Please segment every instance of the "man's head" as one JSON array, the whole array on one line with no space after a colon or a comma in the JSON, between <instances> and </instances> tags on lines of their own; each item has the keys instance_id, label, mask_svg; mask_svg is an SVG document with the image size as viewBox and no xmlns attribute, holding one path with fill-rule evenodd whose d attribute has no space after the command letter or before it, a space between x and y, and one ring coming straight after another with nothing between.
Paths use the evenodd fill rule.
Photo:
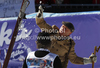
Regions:
<instances>
[{"instance_id":1,"label":"man's head","mask_svg":"<svg viewBox=\"0 0 100 68\"><path fill-rule=\"evenodd\" d=\"M37 43L36 41L37 47L38 48L43 48L48 49L51 45L50 34L45 32L39 32L37 38Z\"/></svg>"},{"instance_id":2,"label":"man's head","mask_svg":"<svg viewBox=\"0 0 100 68\"><path fill-rule=\"evenodd\" d=\"M69 22L62 22L62 26L60 27L59 32L61 36L68 36L75 30L73 24Z\"/></svg>"}]
</instances>

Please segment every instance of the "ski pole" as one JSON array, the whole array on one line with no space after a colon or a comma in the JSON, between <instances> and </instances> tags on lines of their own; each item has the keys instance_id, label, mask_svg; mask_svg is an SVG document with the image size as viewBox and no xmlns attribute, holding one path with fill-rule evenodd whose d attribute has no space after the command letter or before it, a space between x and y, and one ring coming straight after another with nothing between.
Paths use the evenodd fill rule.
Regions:
<instances>
[{"instance_id":1,"label":"ski pole","mask_svg":"<svg viewBox=\"0 0 100 68\"><path fill-rule=\"evenodd\" d=\"M19 16L18 16L17 20L13 33L9 46L6 56L4 61L3 66L2 68L7 68L10 57L12 52L13 48L17 35L19 28L21 24L22 19L26 19L25 16L25 14L26 16L25 11L29 4L29 0L23 0L20 10ZM28 1L28 5L27 3Z\"/></svg>"},{"instance_id":2,"label":"ski pole","mask_svg":"<svg viewBox=\"0 0 100 68\"><path fill-rule=\"evenodd\" d=\"M97 51L98 52L100 48L100 45L97 49L97 46L95 46L94 50L94 54L95 56ZM94 61L92 61L92 68L94 68Z\"/></svg>"}]
</instances>

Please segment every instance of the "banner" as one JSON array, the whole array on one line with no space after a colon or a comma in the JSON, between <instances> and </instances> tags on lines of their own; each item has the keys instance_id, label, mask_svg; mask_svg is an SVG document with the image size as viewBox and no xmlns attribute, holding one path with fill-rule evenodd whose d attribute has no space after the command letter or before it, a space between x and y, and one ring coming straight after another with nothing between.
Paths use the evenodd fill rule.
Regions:
<instances>
[{"instance_id":1,"label":"banner","mask_svg":"<svg viewBox=\"0 0 100 68\"><path fill-rule=\"evenodd\" d=\"M23 0L0 0L0 16L1 18L10 17L16 17L20 14L19 13L21 6ZM29 0L30 2L30 3L26 11L26 14L29 14L35 12L35 0Z\"/></svg>"},{"instance_id":2,"label":"banner","mask_svg":"<svg viewBox=\"0 0 100 68\"><path fill-rule=\"evenodd\" d=\"M75 27L75 31L69 36L75 41L76 44L75 45L75 54L76 52L77 56L82 57L86 57L88 58L91 54L92 53L94 52L94 46L97 46L97 48L100 44L100 15L98 14L90 14L76 15L72 14L74 15L62 16L48 17L44 18L47 23L51 25L51 26L55 24L57 27L58 25L59 29L62 24L61 22L63 21L67 21L72 22ZM41 31L39 27L36 24L35 18L28 18L30 19L23 20L17 36L11 56L9 63L8 68L22 68L22 65L25 58L30 51L34 51L37 50L35 41L36 41L37 34ZM6 20L4 21L0 21L0 61L2 64L3 66L3 62L5 58L7 51L8 48L10 43L13 32L16 22L16 20ZM69 60L68 67L69 68L92 68L92 64L84 65L80 65L72 64ZM99 52L95 55L97 55L97 62L95 64L95 68L99 68L100 66L100 52Z\"/></svg>"}]
</instances>

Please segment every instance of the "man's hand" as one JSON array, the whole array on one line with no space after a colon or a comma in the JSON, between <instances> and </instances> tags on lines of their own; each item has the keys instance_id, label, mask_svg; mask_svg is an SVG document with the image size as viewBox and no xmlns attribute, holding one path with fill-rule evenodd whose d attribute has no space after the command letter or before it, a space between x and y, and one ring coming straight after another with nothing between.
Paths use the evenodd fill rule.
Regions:
<instances>
[{"instance_id":1,"label":"man's hand","mask_svg":"<svg viewBox=\"0 0 100 68\"><path fill-rule=\"evenodd\" d=\"M89 58L83 58L84 60L84 64L92 64L92 62L96 62L97 60L97 56L92 53Z\"/></svg>"},{"instance_id":2,"label":"man's hand","mask_svg":"<svg viewBox=\"0 0 100 68\"><path fill-rule=\"evenodd\" d=\"M43 12L44 10L40 4L39 8L39 12L38 10L37 17L39 18L43 18Z\"/></svg>"},{"instance_id":3,"label":"man's hand","mask_svg":"<svg viewBox=\"0 0 100 68\"><path fill-rule=\"evenodd\" d=\"M98 61L97 60L97 56L92 53L89 58L94 62Z\"/></svg>"}]
</instances>

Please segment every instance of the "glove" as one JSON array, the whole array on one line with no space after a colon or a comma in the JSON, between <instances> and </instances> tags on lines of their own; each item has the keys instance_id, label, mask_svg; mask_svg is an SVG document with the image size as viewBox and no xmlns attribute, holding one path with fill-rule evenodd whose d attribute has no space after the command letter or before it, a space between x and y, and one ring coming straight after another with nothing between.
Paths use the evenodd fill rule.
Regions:
<instances>
[{"instance_id":1,"label":"glove","mask_svg":"<svg viewBox=\"0 0 100 68\"><path fill-rule=\"evenodd\" d=\"M84 61L83 60L84 64L92 64L92 62L95 62L95 64L97 60L97 56L92 53L89 58L84 58L83 57Z\"/></svg>"},{"instance_id":2,"label":"glove","mask_svg":"<svg viewBox=\"0 0 100 68\"><path fill-rule=\"evenodd\" d=\"M39 8L39 12L38 10L37 17L39 18L43 18L43 12L44 10L40 4Z\"/></svg>"}]
</instances>

